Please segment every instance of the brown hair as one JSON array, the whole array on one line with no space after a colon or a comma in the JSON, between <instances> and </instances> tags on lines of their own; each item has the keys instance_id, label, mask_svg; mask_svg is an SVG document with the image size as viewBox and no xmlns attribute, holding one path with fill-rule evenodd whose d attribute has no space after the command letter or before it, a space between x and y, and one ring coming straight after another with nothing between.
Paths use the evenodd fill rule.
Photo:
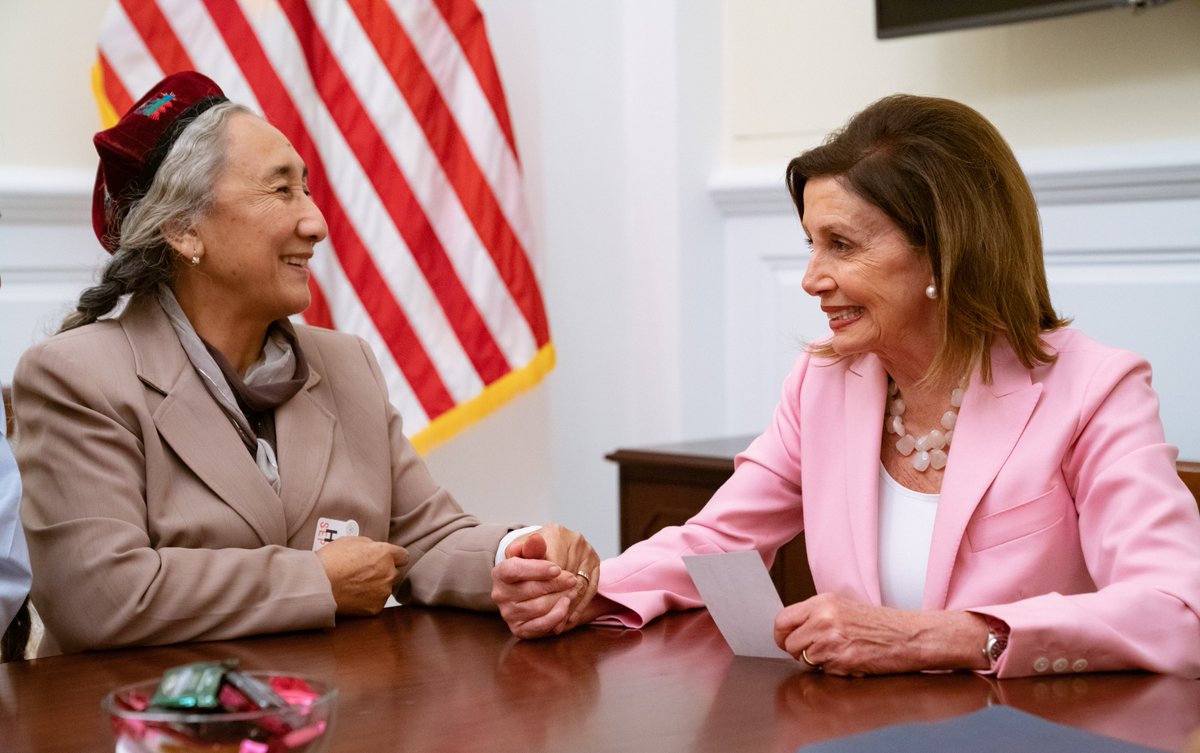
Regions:
<instances>
[{"instance_id":1,"label":"brown hair","mask_svg":"<svg viewBox=\"0 0 1200 753\"><path fill-rule=\"evenodd\" d=\"M1009 146L990 122L972 108L948 99L895 94L873 103L815 148L793 159L787 167L786 182L801 219L804 213L803 192L808 178L837 177L845 188L884 211L919 252L928 254L938 295L936 302L943 340L925 378L935 380L958 378L979 361L984 381L991 380L990 349L997 335L1005 336L1026 369L1056 360L1039 335L1070 323L1053 311L1046 280L1037 207L1027 180ZM837 358L830 345L810 346L815 355Z\"/></svg>"}]
</instances>

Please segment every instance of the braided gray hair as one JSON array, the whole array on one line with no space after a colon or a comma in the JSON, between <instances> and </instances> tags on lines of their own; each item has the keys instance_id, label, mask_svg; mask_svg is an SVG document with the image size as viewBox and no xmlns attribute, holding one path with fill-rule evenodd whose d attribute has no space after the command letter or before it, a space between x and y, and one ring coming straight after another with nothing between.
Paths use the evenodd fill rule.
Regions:
<instances>
[{"instance_id":1,"label":"braided gray hair","mask_svg":"<svg viewBox=\"0 0 1200 753\"><path fill-rule=\"evenodd\" d=\"M64 319L60 332L88 324L111 312L123 296L154 292L160 284L172 284L178 260L167 239L166 231L193 227L212 207L214 185L225 165L226 153L225 140L226 124L235 113L253 114L245 105L223 101L200 114L180 135L158 169L145 196L133 203L118 225L119 247L104 268L99 284L83 290L75 310Z\"/></svg>"}]
</instances>

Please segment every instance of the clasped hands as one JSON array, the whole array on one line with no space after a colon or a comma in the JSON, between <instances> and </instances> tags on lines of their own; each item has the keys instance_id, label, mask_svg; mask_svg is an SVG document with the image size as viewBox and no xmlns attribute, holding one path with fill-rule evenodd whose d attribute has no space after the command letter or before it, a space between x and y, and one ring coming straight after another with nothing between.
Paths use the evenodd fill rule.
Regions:
<instances>
[{"instance_id":1,"label":"clasped hands","mask_svg":"<svg viewBox=\"0 0 1200 753\"><path fill-rule=\"evenodd\" d=\"M599 583L599 557L582 535L558 525L548 525L511 543L505 551L505 559L492 570L493 585L491 595L513 634L519 638L528 639L559 634L575 627L584 621L585 609L595 596Z\"/></svg>"},{"instance_id":2,"label":"clasped hands","mask_svg":"<svg viewBox=\"0 0 1200 753\"><path fill-rule=\"evenodd\" d=\"M561 633L574 627L582 621L583 611L596 593L599 579L599 557L582 535L558 525L548 525L509 544L505 553L506 559L493 570L492 597L513 633L522 639ZM409 554L403 547L358 536L340 538L321 548L317 556L330 582L338 615L374 615L382 611L400 569L408 563Z\"/></svg>"}]
</instances>

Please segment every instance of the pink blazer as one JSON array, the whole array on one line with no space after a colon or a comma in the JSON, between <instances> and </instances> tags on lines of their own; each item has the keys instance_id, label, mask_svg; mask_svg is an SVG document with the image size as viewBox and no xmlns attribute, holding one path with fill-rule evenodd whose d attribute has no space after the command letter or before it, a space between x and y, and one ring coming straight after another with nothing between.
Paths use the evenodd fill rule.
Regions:
<instances>
[{"instance_id":1,"label":"pink blazer","mask_svg":"<svg viewBox=\"0 0 1200 753\"><path fill-rule=\"evenodd\" d=\"M923 609L968 610L1000 618L1012 628L1009 644L996 669L1000 677L1138 668L1200 677L1200 515L1195 501L1175 473L1176 447L1165 444L1149 364L1134 354L1100 345L1076 330L1060 330L1044 337L1059 354L1056 363L1028 370L1004 344L992 351L993 380L986 385L973 373L961 410L943 483L928 563ZM600 593L626 609L600 620L636 628L665 611L703 606L681 562L682 555L756 549L769 565L779 547L803 531L816 589L879 605L877 479L887 374L874 355L831 364L804 354L787 380L771 426L737 458L734 474L698 515L680 527L668 528L602 565Z\"/></svg>"}]
</instances>

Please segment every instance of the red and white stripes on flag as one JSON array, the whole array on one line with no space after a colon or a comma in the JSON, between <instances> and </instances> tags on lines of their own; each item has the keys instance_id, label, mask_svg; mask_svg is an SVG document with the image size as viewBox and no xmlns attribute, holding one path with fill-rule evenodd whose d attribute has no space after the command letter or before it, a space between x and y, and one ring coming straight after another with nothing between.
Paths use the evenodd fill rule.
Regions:
<instances>
[{"instance_id":1,"label":"red and white stripes on flag","mask_svg":"<svg viewBox=\"0 0 1200 753\"><path fill-rule=\"evenodd\" d=\"M330 237L311 262L313 303L303 316L308 322L361 335L374 349L413 443L424 452L540 380L555 364L546 315L529 254L533 241L522 190L520 166L505 101L480 12L470 0L146 0L114 0L103 21L93 83L105 128L166 74L190 68L212 77L231 99L254 108L287 135L309 167L311 195L326 216Z\"/></svg>"}]
</instances>

